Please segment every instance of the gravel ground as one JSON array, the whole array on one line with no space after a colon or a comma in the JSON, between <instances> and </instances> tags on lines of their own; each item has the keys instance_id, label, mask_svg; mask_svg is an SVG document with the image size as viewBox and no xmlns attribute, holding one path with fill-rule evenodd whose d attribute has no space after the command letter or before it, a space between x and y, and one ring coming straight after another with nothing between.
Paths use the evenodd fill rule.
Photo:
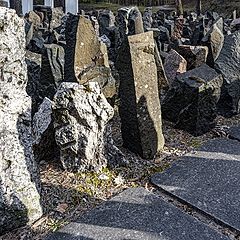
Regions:
<instances>
[{"instance_id":1,"label":"gravel ground","mask_svg":"<svg viewBox=\"0 0 240 240\"><path fill-rule=\"evenodd\" d=\"M160 153L152 160L145 160L121 147L122 141L120 131L120 121L117 115L112 121L113 136L117 146L122 150L129 162L129 166L109 170L107 168L98 173L82 173L75 174L64 171L61 167L59 163L55 162L49 163L41 162L40 166L40 170L42 185L42 191L41 195L44 208L44 216L31 226L23 227L1 237L2 240L33 240L42 239L48 233L58 229L69 222L74 220L83 214L127 188L138 186L150 187L149 178L153 173L161 171L168 167L181 156L193 150L198 147L204 142L210 139L220 137L227 137L227 131L230 126L239 124L240 116L235 116L231 118L217 117L217 126L210 132L199 137L195 137L181 130L175 129L170 122L163 121L163 130L166 142L164 150Z\"/></svg>"}]
</instances>

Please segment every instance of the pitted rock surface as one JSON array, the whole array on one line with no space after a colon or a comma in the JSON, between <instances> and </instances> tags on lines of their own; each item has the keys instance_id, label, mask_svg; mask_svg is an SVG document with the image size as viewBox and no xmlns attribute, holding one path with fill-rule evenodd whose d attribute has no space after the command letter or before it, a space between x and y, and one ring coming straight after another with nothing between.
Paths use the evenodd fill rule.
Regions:
<instances>
[{"instance_id":1,"label":"pitted rock surface","mask_svg":"<svg viewBox=\"0 0 240 240\"><path fill-rule=\"evenodd\" d=\"M121 152L116 147L112 146L111 133L108 123L114 114L114 110L101 92L98 84L94 82L90 82L88 86L84 86L77 83L62 83L54 98L53 110L54 118L55 137L56 142L60 149L60 158L64 168L71 171L98 170L103 167L122 164L125 160Z\"/></svg>"},{"instance_id":2,"label":"pitted rock surface","mask_svg":"<svg viewBox=\"0 0 240 240\"><path fill-rule=\"evenodd\" d=\"M38 191L40 188L38 172L34 159L32 148L31 113L31 100L25 90L27 82L27 67L25 61L25 44L24 21L17 16L14 10L0 7L0 100L0 191L0 234L6 231L23 225L28 222L32 223L42 216L42 210L40 204L40 197Z\"/></svg>"}]
</instances>

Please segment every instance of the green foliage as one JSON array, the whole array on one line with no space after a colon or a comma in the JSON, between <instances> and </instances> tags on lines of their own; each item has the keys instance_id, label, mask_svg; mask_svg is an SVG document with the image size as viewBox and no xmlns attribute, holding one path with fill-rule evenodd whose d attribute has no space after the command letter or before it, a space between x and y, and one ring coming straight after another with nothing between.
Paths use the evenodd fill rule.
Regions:
<instances>
[{"instance_id":1,"label":"green foliage","mask_svg":"<svg viewBox=\"0 0 240 240\"><path fill-rule=\"evenodd\" d=\"M65 220L49 219L48 222L48 226L50 227L51 231L55 232L56 231L58 230L63 226L69 223Z\"/></svg>"},{"instance_id":2,"label":"green foliage","mask_svg":"<svg viewBox=\"0 0 240 240\"><path fill-rule=\"evenodd\" d=\"M108 168L104 168L99 172L98 172L77 173L76 176L80 182L81 182L76 189L79 193L84 194L91 197L95 197L106 191L111 188L114 184L114 180L116 176L114 172L109 170Z\"/></svg>"},{"instance_id":3,"label":"green foliage","mask_svg":"<svg viewBox=\"0 0 240 240\"><path fill-rule=\"evenodd\" d=\"M198 139L192 139L189 144L191 147L198 148L202 145L202 141Z\"/></svg>"}]
</instances>

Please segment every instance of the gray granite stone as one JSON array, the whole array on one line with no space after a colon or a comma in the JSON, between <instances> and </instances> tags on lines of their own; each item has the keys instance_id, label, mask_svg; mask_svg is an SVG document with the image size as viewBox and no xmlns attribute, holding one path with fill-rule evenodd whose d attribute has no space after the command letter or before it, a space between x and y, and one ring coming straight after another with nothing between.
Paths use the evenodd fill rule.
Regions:
<instances>
[{"instance_id":1,"label":"gray granite stone","mask_svg":"<svg viewBox=\"0 0 240 240\"><path fill-rule=\"evenodd\" d=\"M121 130L123 141L123 145L131 151L138 154L145 159L152 159L156 154L158 152L162 150L164 145L164 137L162 131L161 107L159 99L159 94L160 80L158 82L158 79L162 66L156 64L155 44L153 36L153 32L145 32L145 33L129 36L127 41L121 46L116 63L116 69L118 70L120 82L119 90L120 102L119 113L121 120Z\"/></svg>"},{"instance_id":2,"label":"gray granite stone","mask_svg":"<svg viewBox=\"0 0 240 240\"><path fill-rule=\"evenodd\" d=\"M167 169L165 172L156 174L151 179L154 184L181 199L185 201L238 230L240 230L240 177L240 144L238 141L226 139L216 139L208 142L201 147L194 153L186 155L180 160L174 163L171 168Z\"/></svg>"},{"instance_id":3,"label":"gray granite stone","mask_svg":"<svg viewBox=\"0 0 240 240\"><path fill-rule=\"evenodd\" d=\"M156 195L149 192L143 188L137 188L133 189L129 189L84 216L79 220L68 225L59 231L50 236L47 237L47 240L81 240L140 240L196 240L227 240L229 238L220 234L192 217L184 213L179 209L165 202Z\"/></svg>"}]
</instances>

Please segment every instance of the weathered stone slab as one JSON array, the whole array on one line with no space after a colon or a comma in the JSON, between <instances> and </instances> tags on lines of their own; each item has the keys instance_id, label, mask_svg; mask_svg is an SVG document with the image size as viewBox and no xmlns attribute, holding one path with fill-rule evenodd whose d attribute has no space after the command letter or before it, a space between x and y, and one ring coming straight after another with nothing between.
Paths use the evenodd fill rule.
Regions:
<instances>
[{"instance_id":1,"label":"weathered stone slab","mask_svg":"<svg viewBox=\"0 0 240 240\"><path fill-rule=\"evenodd\" d=\"M56 90L60 83L64 81L64 74L65 52L63 47L59 45L55 44L46 44L44 45L45 49L44 53L42 56L42 74L41 78L42 84L45 82L47 86L49 84L50 86L53 85L52 87L45 87L48 88L54 88L56 92ZM45 95L51 99L52 99L52 92L49 97L49 93ZM54 91L53 96L55 93ZM48 84L46 83L49 82Z\"/></svg>"},{"instance_id":2,"label":"weathered stone slab","mask_svg":"<svg viewBox=\"0 0 240 240\"><path fill-rule=\"evenodd\" d=\"M147 31L147 29L151 28L152 27L153 19L152 14L153 16L152 7L147 7L144 11L143 15L142 19L143 17L143 22L144 30Z\"/></svg>"},{"instance_id":3,"label":"weathered stone slab","mask_svg":"<svg viewBox=\"0 0 240 240\"><path fill-rule=\"evenodd\" d=\"M144 31L142 16L142 15L138 8L136 7L125 7L118 9L118 12L116 16L116 25L118 29L119 35L119 39L118 39L116 48L118 49L127 39L127 36L137 34L143 33Z\"/></svg>"},{"instance_id":4,"label":"weathered stone slab","mask_svg":"<svg viewBox=\"0 0 240 240\"><path fill-rule=\"evenodd\" d=\"M32 101L32 113L33 115L36 111L37 113L38 108L42 101L44 97L41 94L42 90L41 85L41 76L42 62L42 58L41 54L34 53L30 51L26 51L26 60L27 66L28 80L26 88L27 94L31 97Z\"/></svg>"},{"instance_id":5,"label":"weathered stone slab","mask_svg":"<svg viewBox=\"0 0 240 240\"><path fill-rule=\"evenodd\" d=\"M213 67L215 62L219 55L223 46L224 41L223 26L223 19L221 18L216 22L215 22L202 40L203 44L207 46L209 50L207 61L208 65Z\"/></svg>"},{"instance_id":6,"label":"weathered stone slab","mask_svg":"<svg viewBox=\"0 0 240 240\"><path fill-rule=\"evenodd\" d=\"M226 102L228 102L233 113L235 113L235 114L240 112L240 77L239 79L240 73L239 63L240 59L240 47L239 49L240 41L240 31L238 31L234 33L225 37L224 45L223 46L219 56L215 63L215 69L223 75L224 81L224 89Z\"/></svg>"},{"instance_id":7,"label":"weathered stone slab","mask_svg":"<svg viewBox=\"0 0 240 240\"><path fill-rule=\"evenodd\" d=\"M28 67L28 78L29 76L27 88L28 95L32 97L33 101L33 114L35 113L45 97L46 97L52 100L54 95L57 90L57 88L64 79L64 49L62 46L55 44L44 44L42 50L42 55L28 51L26 56L26 60Z\"/></svg>"},{"instance_id":8,"label":"weathered stone slab","mask_svg":"<svg viewBox=\"0 0 240 240\"><path fill-rule=\"evenodd\" d=\"M10 8L16 9L15 10L18 15L22 14L22 1L20 0L8 0L10 4Z\"/></svg>"},{"instance_id":9,"label":"weathered stone slab","mask_svg":"<svg viewBox=\"0 0 240 240\"><path fill-rule=\"evenodd\" d=\"M159 95L161 95L161 90L165 88L168 88L169 84L169 80L167 78L164 67L161 56L160 55L158 48L155 43L155 48L154 52L155 60L157 68L158 83L158 87ZM154 32L153 33L154 35Z\"/></svg>"},{"instance_id":10,"label":"weathered stone slab","mask_svg":"<svg viewBox=\"0 0 240 240\"><path fill-rule=\"evenodd\" d=\"M162 173L156 174L152 177L152 183L172 194L209 214L215 218L227 224L236 229L240 230L240 223L239 219L240 211L240 202L239 198L240 192L240 165L239 161L240 149L240 144L238 141L225 139L215 139L206 143L194 153L186 155L180 160L174 163L171 168Z\"/></svg>"},{"instance_id":11,"label":"weathered stone slab","mask_svg":"<svg viewBox=\"0 0 240 240\"><path fill-rule=\"evenodd\" d=\"M204 46L195 46L185 45L181 45L176 49L178 53L186 59L187 63L187 70L190 70L199 67L203 64L206 63L208 54L208 47Z\"/></svg>"},{"instance_id":12,"label":"weathered stone slab","mask_svg":"<svg viewBox=\"0 0 240 240\"><path fill-rule=\"evenodd\" d=\"M31 11L28 13L27 20L33 24L34 28L36 31L41 27L43 27L43 23L41 18L35 11Z\"/></svg>"},{"instance_id":13,"label":"weathered stone slab","mask_svg":"<svg viewBox=\"0 0 240 240\"><path fill-rule=\"evenodd\" d=\"M69 28L73 27L67 24L70 34L74 37L71 39L67 36L66 61L66 81L76 81L82 84L85 84L89 82L98 82L104 94L108 98L113 98L116 93L115 83L115 79L112 77L111 72L109 65L107 51L105 44L100 42L97 36L91 21L81 15L77 20L75 16L71 16L68 21L73 22L77 25L74 32ZM75 41L75 46L67 44L72 41ZM70 74L68 66L74 71ZM73 64L73 66L69 65Z\"/></svg>"},{"instance_id":14,"label":"weathered stone slab","mask_svg":"<svg viewBox=\"0 0 240 240\"><path fill-rule=\"evenodd\" d=\"M63 9L62 7L58 7L56 8L52 8L52 15L50 23L50 28L53 29L61 26L62 22L62 19L64 15Z\"/></svg>"},{"instance_id":15,"label":"weathered stone slab","mask_svg":"<svg viewBox=\"0 0 240 240\"><path fill-rule=\"evenodd\" d=\"M142 15L138 8L136 7L123 7L118 10L118 13L116 17L116 22L119 29L122 34L124 40L124 36L137 34L145 32L144 31L143 24Z\"/></svg>"},{"instance_id":16,"label":"weathered stone slab","mask_svg":"<svg viewBox=\"0 0 240 240\"><path fill-rule=\"evenodd\" d=\"M172 33L171 38L172 41L176 41L182 38L183 30L184 19L181 17L180 17L176 19L174 23L174 28Z\"/></svg>"},{"instance_id":17,"label":"weathered stone slab","mask_svg":"<svg viewBox=\"0 0 240 240\"><path fill-rule=\"evenodd\" d=\"M33 139L31 130L31 100L25 90L27 82L27 66L25 62L25 43L24 20L18 17L14 10L0 7L0 76L0 169L0 235L7 231L24 225L28 223L32 223L42 216L42 209L40 203L40 196L38 190L40 190L40 181L36 164L34 158L32 148Z\"/></svg>"},{"instance_id":18,"label":"weathered stone slab","mask_svg":"<svg viewBox=\"0 0 240 240\"><path fill-rule=\"evenodd\" d=\"M98 20L99 24L99 30L100 36L104 35L108 35L109 29L110 28L114 26L115 21L115 17L112 11L108 10L103 10L99 12Z\"/></svg>"},{"instance_id":19,"label":"weathered stone slab","mask_svg":"<svg viewBox=\"0 0 240 240\"><path fill-rule=\"evenodd\" d=\"M47 29L45 30L49 29L51 17L52 17L52 8L50 6L42 5L34 5L34 12L40 17L42 24L43 28Z\"/></svg>"},{"instance_id":20,"label":"weathered stone slab","mask_svg":"<svg viewBox=\"0 0 240 240\"><path fill-rule=\"evenodd\" d=\"M74 70L75 50L77 38L77 33L79 18L79 16L71 14L68 14L68 16L66 22L65 34L66 42L65 64L65 74L64 72L65 77L65 81L74 82L76 82L76 79L74 71Z\"/></svg>"},{"instance_id":21,"label":"weathered stone slab","mask_svg":"<svg viewBox=\"0 0 240 240\"><path fill-rule=\"evenodd\" d=\"M59 231L47 237L46 240L61 240L65 239L72 240L85 240L89 239L94 240L113 240L126 239L137 240L141 239L152 240L161 240L165 239L178 240L227 240L229 238L217 232L190 216L184 213L179 209L165 202L157 196L142 188L127 189L122 193L84 216L75 222L71 223Z\"/></svg>"},{"instance_id":22,"label":"weathered stone slab","mask_svg":"<svg viewBox=\"0 0 240 240\"><path fill-rule=\"evenodd\" d=\"M146 33L129 36L127 41L120 51L116 66L119 72L120 80L120 114L122 126L122 134L125 148L126 147L145 158L153 158L156 153L163 148L164 142L162 131L161 111L159 98L157 69L154 55L155 47L153 36L153 32L146 32Z\"/></svg>"},{"instance_id":23,"label":"weathered stone slab","mask_svg":"<svg viewBox=\"0 0 240 240\"><path fill-rule=\"evenodd\" d=\"M164 64L164 68L166 75L167 78L170 84L172 84L178 74L183 73L187 71L187 62L179 53L174 50L171 50L167 56L166 56Z\"/></svg>"},{"instance_id":24,"label":"weathered stone slab","mask_svg":"<svg viewBox=\"0 0 240 240\"><path fill-rule=\"evenodd\" d=\"M208 132L211 128L215 126L215 119L217 115L217 104L219 100L220 96L221 88L223 81L222 76L213 69L204 64L200 67L186 72L177 76L173 86L167 93L162 103L162 109L163 117L168 120L176 123L175 127L185 130L196 136Z\"/></svg>"}]
</instances>

